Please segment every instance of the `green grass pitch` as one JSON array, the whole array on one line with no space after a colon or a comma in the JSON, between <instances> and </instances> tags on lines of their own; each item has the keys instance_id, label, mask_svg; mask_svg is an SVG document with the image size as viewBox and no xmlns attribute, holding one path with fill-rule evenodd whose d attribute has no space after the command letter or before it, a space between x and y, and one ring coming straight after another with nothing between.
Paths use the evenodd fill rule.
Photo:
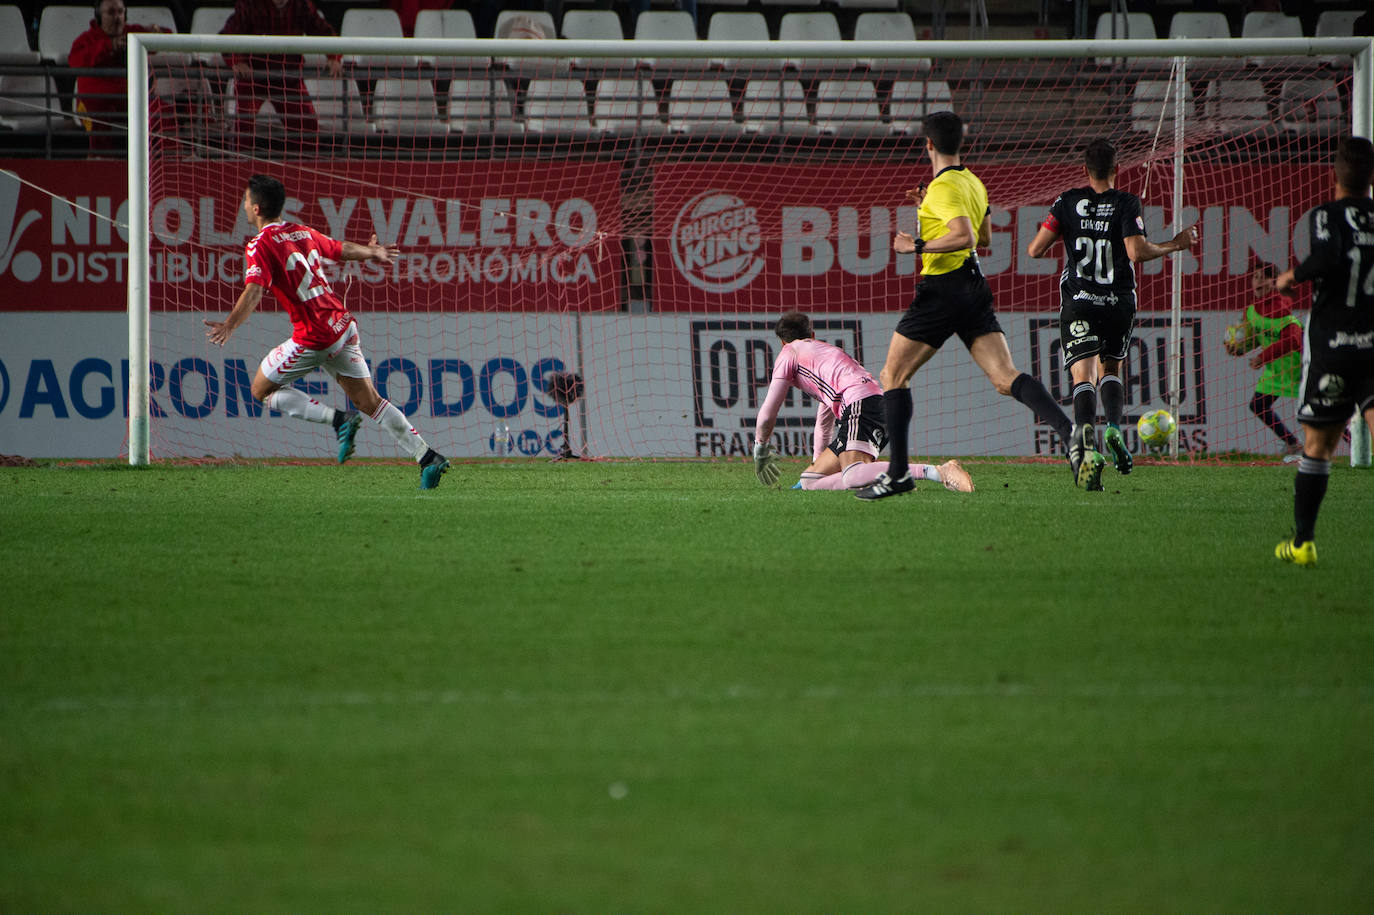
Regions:
<instances>
[{"instance_id":1,"label":"green grass pitch","mask_svg":"<svg viewBox=\"0 0 1374 915\"><path fill-rule=\"evenodd\" d=\"M1272 547L1291 527L1292 466L1143 466L1094 495L1073 489L1062 466L970 461L978 492L961 496L933 486L885 503L759 487L748 463L460 463L435 492L417 492L415 470L399 464L0 469L0 912L31 912L1326 912L1367 911L1374 894L1374 473L1336 466L1318 529L1320 566L1304 570L1275 561Z\"/></svg>"}]
</instances>

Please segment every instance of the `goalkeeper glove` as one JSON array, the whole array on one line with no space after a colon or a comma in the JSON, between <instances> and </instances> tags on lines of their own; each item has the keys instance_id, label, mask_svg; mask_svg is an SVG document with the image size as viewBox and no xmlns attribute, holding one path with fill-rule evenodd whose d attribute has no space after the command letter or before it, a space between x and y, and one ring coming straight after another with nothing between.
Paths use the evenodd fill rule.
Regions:
<instances>
[{"instance_id":1,"label":"goalkeeper glove","mask_svg":"<svg viewBox=\"0 0 1374 915\"><path fill-rule=\"evenodd\" d=\"M780 469L778 465L778 459L768 442L755 441L753 452L756 475L761 484L770 486L777 482L780 476Z\"/></svg>"}]
</instances>

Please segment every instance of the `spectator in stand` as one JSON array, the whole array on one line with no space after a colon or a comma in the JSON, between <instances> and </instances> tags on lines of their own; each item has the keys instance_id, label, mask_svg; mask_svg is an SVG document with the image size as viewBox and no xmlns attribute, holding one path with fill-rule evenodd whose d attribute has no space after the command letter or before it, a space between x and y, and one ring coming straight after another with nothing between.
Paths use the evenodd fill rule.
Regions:
<instances>
[{"instance_id":1,"label":"spectator in stand","mask_svg":"<svg viewBox=\"0 0 1374 915\"><path fill-rule=\"evenodd\" d=\"M319 132L316 113L302 80L303 59L301 55L267 54L260 55L226 54L224 58L234 73L237 112L234 127L239 148L251 147L256 113L264 102L271 101L289 131L309 136L292 138L313 145ZM220 34L237 35L307 35L332 36L337 34L311 0L238 0ZM335 79L343 75L341 56L332 55L327 58L327 73Z\"/></svg>"},{"instance_id":2,"label":"spectator in stand","mask_svg":"<svg viewBox=\"0 0 1374 915\"><path fill-rule=\"evenodd\" d=\"M125 3L121 0L96 0L91 27L75 39L69 52L68 65L74 68L105 68L121 70L119 75L77 77L75 109L89 135L91 153L111 152L124 149L126 145L124 126L127 120L126 35L131 32L166 32L160 27L127 24ZM153 128L158 129L161 123L160 118Z\"/></svg>"}]
</instances>

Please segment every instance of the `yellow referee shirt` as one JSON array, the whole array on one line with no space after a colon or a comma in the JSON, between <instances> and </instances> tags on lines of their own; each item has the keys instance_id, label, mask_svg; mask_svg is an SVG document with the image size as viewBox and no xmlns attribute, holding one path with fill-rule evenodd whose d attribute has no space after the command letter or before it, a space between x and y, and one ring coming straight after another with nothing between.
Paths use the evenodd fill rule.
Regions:
<instances>
[{"instance_id":1,"label":"yellow referee shirt","mask_svg":"<svg viewBox=\"0 0 1374 915\"><path fill-rule=\"evenodd\" d=\"M921 236L927 243L949 233L948 223L960 216L968 217L976 240L982 224L988 213L988 198L986 189L980 179L962 165L943 168L929 184L918 214ZM948 273L962 266L974 249L969 248L943 253L922 253L923 274L928 276Z\"/></svg>"}]
</instances>

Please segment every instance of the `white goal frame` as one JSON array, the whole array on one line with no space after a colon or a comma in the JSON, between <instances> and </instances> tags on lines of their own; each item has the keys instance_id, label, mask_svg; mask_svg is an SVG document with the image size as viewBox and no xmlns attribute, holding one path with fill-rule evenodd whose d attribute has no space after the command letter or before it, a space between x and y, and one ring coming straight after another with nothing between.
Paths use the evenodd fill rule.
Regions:
<instances>
[{"instance_id":1,"label":"white goal frame","mask_svg":"<svg viewBox=\"0 0 1374 915\"><path fill-rule=\"evenodd\" d=\"M777 41L547 40L247 36L132 33L128 37L128 202L129 464L137 466L150 463L150 291L149 54L160 51L212 56L223 52L385 55L496 58L608 58L855 59L959 59L1004 60L1106 58L1177 58L1182 67L1191 58L1338 56L1353 59L1351 130L1356 136L1374 136L1374 38L1337 38L1037 40L1031 41L834 41L795 43ZM1181 273L1172 265L1171 409L1177 410ZM1176 139L1173 231L1181 230L1183 144ZM1360 443L1369 441L1361 416L1352 421ZM1176 138L1183 127L1181 100L1174 113ZM1365 444L1362 460L1368 464L1369 447Z\"/></svg>"}]
</instances>

